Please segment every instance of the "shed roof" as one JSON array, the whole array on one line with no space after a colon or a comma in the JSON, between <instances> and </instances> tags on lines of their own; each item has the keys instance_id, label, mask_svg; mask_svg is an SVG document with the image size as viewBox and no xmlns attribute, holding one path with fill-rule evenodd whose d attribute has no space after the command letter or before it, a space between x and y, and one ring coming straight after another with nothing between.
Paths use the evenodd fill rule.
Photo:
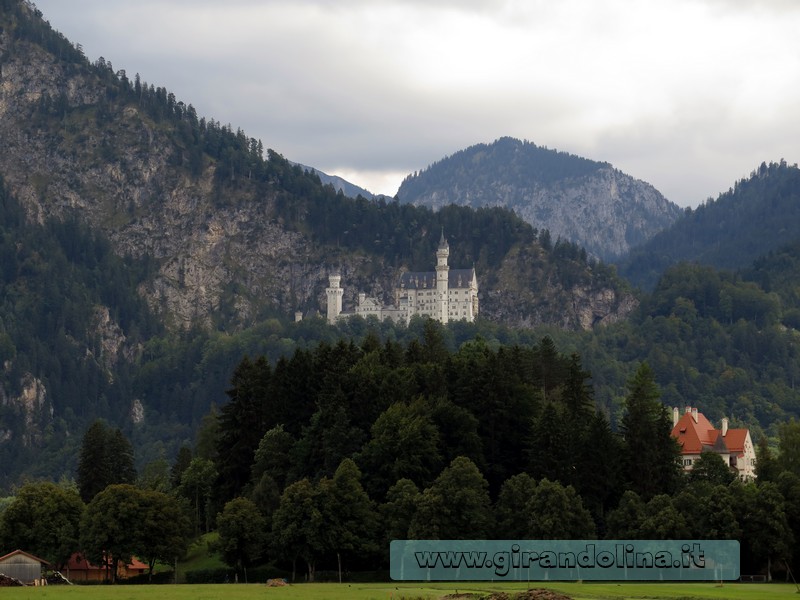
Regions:
<instances>
[{"instance_id":1,"label":"shed roof","mask_svg":"<svg viewBox=\"0 0 800 600\"><path fill-rule=\"evenodd\" d=\"M16 556L24 556L29 558L42 564L49 566L49 562L36 556L22 550L18 549L1 557L0 558L0 563L10 562L10 559Z\"/></svg>"}]
</instances>

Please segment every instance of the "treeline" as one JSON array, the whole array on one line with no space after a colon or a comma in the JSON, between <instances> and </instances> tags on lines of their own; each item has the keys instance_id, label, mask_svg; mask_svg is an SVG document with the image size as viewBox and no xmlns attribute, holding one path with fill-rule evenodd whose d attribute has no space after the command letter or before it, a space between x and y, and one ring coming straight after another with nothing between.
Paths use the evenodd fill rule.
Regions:
<instances>
[{"instance_id":1,"label":"treeline","mask_svg":"<svg viewBox=\"0 0 800 600\"><path fill-rule=\"evenodd\" d=\"M47 481L25 483L13 497L0 499L0 546L24 549L48 561L54 570L63 570L72 554L79 553L96 567L110 563L105 575L112 581L116 580L118 563L128 564L135 555L149 565L150 577L157 561L168 563L186 552L191 534L191 526L188 505L175 490L167 493L167 479L147 478L147 473L137 479L132 445L119 429L113 429L100 419L93 421L83 436L77 470L77 481L64 480L59 484Z\"/></svg>"},{"instance_id":2,"label":"treeline","mask_svg":"<svg viewBox=\"0 0 800 600\"><path fill-rule=\"evenodd\" d=\"M576 539L600 537L611 539L740 539L744 548L742 572L754 572L790 557L796 515L789 494L800 481L790 460L794 423L783 430L781 462L757 485L740 483L717 455L708 454L688 478L680 471L678 446L669 434L672 424L650 369L645 363L629 378L621 420L612 425L602 411L596 411L589 377L577 355L562 356L547 337L533 348L495 347L475 338L452 353L443 346L438 324L427 322L423 341L403 347L368 334L360 344L342 342L296 353L272 366L265 359L244 359L236 369L228 392L229 402L207 420L201 434L204 449L197 455L184 450L182 460L191 481L197 481L197 472L206 472L208 484L194 499L197 527L210 526L232 501L262 519L268 532L257 555L286 567L297 556L305 561L310 578L319 564L332 568L337 556L353 568L385 567L388 542L391 538L476 539Z\"/></svg>"},{"instance_id":3,"label":"treeline","mask_svg":"<svg viewBox=\"0 0 800 600\"><path fill-rule=\"evenodd\" d=\"M12 39L30 41L40 46L61 60L72 65L79 65L87 62L79 45L75 46L62 34L52 29L48 22L44 21L42 13L33 3L22 0L0 0L0 9L12 26L10 32ZM12 43L7 51L13 51L14 46Z\"/></svg>"},{"instance_id":4,"label":"treeline","mask_svg":"<svg viewBox=\"0 0 800 600\"><path fill-rule=\"evenodd\" d=\"M791 549L800 532L800 423L794 421L780 427L779 455L776 459L763 440L758 444L758 483L742 483L716 453L705 453L688 475L681 471L677 443L670 437L671 419L661 400L654 373L645 362L628 378L621 420L614 424L594 405L589 377L577 355L561 355L548 337L531 348L490 345L478 338L451 352L444 347L440 326L428 320L422 340L404 346L368 333L359 344L344 341L299 352L272 365L263 358L242 359L231 378L227 403L207 416L192 448L183 448L171 466L162 460L134 474L132 450L120 432L96 422L83 437L77 485L29 484L0 505L0 544L24 549L57 563L77 549L94 558L108 552L122 560L132 555L171 563L192 532L218 530L223 559L238 572L258 564L295 572L300 569L312 580L317 570L386 570L390 539L739 539L742 549L742 573L751 574L798 566ZM59 524L44 528L34 523Z\"/></svg>"}]
</instances>

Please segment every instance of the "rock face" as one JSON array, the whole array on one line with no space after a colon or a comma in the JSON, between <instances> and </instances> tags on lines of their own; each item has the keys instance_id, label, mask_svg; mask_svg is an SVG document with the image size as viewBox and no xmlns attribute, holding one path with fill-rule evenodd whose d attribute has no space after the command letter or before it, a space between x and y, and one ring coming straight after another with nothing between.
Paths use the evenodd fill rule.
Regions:
<instances>
[{"instance_id":1,"label":"rock face","mask_svg":"<svg viewBox=\"0 0 800 600\"><path fill-rule=\"evenodd\" d=\"M177 150L173 131L154 121L135 106L105 105L102 93L104 86L92 67L59 62L53 55L34 44L12 41L9 30L0 33L0 51L4 56L0 86L0 172L33 221L43 222L47 217L76 212L109 236L119 254L139 258L147 255L157 261L159 271L141 288L152 308L175 326L185 327L197 322L209 324L211 313L222 308L235 312L242 321L252 317L263 304L288 305L290 295L309 286L293 284L310 274L304 236L286 230L274 219L274 193L269 189L257 191L246 181L239 182L228 198L221 198L213 183L216 164L207 160L197 176L191 177L173 160ZM59 97L66 107L63 122L41 114L41 105ZM295 301L299 306L313 303L309 293ZM107 112L102 120L96 116L101 104Z\"/></svg>"},{"instance_id":2,"label":"rock face","mask_svg":"<svg viewBox=\"0 0 800 600\"><path fill-rule=\"evenodd\" d=\"M489 145L480 144L457 153L406 179L398 191L400 201L431 207L435 209L451 204L466 205L474 207L491 206L507 207L538 229L549 229L554 241L559 237L580 245L593 255L607 261L612 261L626 254L630 248L650 238L673 223L682 213L680 208L666 199L651 185L622 173L609 165L538 147L533 144L509 138L503 138Z\"/></svg>"},{"instance_id":3,"label":"rock face","mask_svg":"<svg viewBox=\"0 0 800 600\"><path fill-rule=\"evenodd\" d=\"M53 409L48 400L47 391L42 381L27 372L20 383L20 390L18 394L9 396L0 388L0 406L9 408L14 415L21 421L22 427L17 428L23 432L22 440L23 446L30 446L41 439L43 424L49 421L52 416ZM13 431L0 428L0 442L10 439L13 435Z\"/></svg>"},{"instance_id":4,"label":"rock face","mask_svg":"<svg viewBox=\"0 0 800 600\"><path fill-rule=\"evenodd\" d=\"M596 326L603 326L625 319L639 304L632 292L603 284L602 277L588 276L585 269L577 269L565 280L574 282L565 287L562 281L556 281L555 273L544 252L534 248L520 248L508 253L499 272L493 275L492 287L481 297L481 313L491 319L519 327L531 327L547 324L553 324L568 330L589 330Z\"/></svg>"}]
</instances>

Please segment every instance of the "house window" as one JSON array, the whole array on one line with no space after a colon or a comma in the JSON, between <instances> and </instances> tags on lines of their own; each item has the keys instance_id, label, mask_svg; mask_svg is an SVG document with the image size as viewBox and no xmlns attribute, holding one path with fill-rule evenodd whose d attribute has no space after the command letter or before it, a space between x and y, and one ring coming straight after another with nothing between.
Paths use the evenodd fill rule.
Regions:
<instances>
[{"instance_id":1,"label":"house window","mask_svg":"<svg viewBox=\"0 0 800 600\"><path fill-rule=\"evenodd\" d=\"M684 466L691 466L692 464L692 459L690 458L685 458L683 461Z\"/></svg>"}]
</instances>

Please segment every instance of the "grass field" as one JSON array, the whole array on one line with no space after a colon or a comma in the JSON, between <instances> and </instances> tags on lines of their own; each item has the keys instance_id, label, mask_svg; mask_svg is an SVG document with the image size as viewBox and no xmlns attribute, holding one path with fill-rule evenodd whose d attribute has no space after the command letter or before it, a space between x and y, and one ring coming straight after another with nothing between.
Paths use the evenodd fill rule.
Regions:
<instances>
[{"instance_id":1,"label":"grass field","mask_svg":"<svg viewBox=\"0 0 800 600\"><path fill-rule=\"evenodd\" d=\"M287 599L330 600L387 600L440 598L448 594L474 594L473 599L499 590L511 594L528 588L527 584L464 582L464 585L449 583L421 584L415 583L335 584L299 584L282 587L268 587L263 584L190 585L51 586L47 587L0 588L0 600L32 600L40 598L50 600L157 600L161 599L188 600L280 600ZM721 585L710 583L589 583L574 583L530 584L531 588L545 587L568 595L575 600L616 600L620 599L665 600L743 599L760 600L799 599L800 595L794 585L782 584L750 584L728 583Z\"/></svg>"}]
</instances>

